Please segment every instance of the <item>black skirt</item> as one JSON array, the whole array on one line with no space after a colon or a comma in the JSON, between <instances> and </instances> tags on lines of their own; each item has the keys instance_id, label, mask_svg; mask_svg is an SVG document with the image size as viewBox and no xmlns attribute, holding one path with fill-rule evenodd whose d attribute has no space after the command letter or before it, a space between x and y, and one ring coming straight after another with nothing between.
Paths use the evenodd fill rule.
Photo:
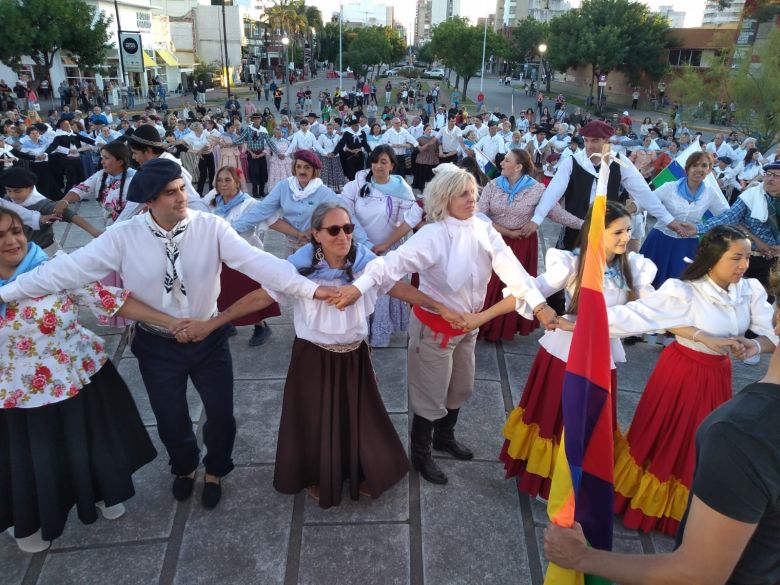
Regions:
<instances>
[{"instance_id":1,"label":"black skirt","mask_svg":"<svg viewBox=\"0 0 780 585\"><path fill-rule=\"evenodd\" d=\"M43 540L53 540L62 534L70 510L75 504L80 521L88 525L97 519L95 502L103 500L108 507L126 501L135 494L132 478L134 472L154 459L157 453L144 426L129 390L111 362L107 361L76 396L50 405L28 409L17 408L0 410L0 532L13 525L16 538L28 537L41 528Z\"/></svg>"},{"instance_id":2,"label":"black skirt","mask_svg":"<svg viewBox=\"0 0 780 585\"><path fill-rule=\"evenodd\" d=\"M317 485L320 490L319 504L323 509L340 504L343 481L349 479L350 498L359 499L359 484L365 480L372 497L376 498L399 481L408 473L410 466L405 450L388 415L378 389L368 347L365 342L352 352L338 353L324 349L308 341L296 338L285 386L274 476L274 488L283 493L294 494L307 487Z\"/></svg>"}]
</instances>

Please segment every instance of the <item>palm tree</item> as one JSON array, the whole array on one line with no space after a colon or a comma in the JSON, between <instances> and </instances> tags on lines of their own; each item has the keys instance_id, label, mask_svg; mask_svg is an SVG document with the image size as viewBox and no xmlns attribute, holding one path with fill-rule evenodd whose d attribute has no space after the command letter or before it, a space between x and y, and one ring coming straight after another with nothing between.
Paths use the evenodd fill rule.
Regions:
<instances>
[{"instance_id":1,"label":"palm tree","mask_svg":"<svg viewBox=\"0 0 780 585\"><path fill-rule=\"evenodd\" d=\"M321 38L324 28L321 11L317 6L307 6L305 10L305 17L307 22L307 26L309 45L312 50L312 61L314 61L313 42L313 38L312 29L317 38ZM319 55L319 43L318 45L318 57Z\"/></svg>"}]
</instances>

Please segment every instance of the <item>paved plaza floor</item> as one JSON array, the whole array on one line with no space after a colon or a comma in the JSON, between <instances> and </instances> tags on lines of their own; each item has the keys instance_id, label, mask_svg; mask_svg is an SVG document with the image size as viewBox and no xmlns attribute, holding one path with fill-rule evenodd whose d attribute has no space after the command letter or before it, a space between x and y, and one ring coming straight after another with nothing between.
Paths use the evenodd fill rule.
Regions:
<instances>
[{"instance_id":1,"label":"paved plaza floor","mask_svg":"<svg viewBox=\"0 0 780 585\"><path fill-rule=\"evenodd\" d=\"M84 527L72 513L64 533L47 552L31 555L20 552L9 535L0 535L0 585L512 585L542 585L545 565L541 542L546 519L544 506L518 493L514 480L505 480L497 457L502 443L501 429L508 412L518 403L536 349L539 333L507 343L478 342L475 396L463 407L457 436L476 453L474 460L465 462L437 455L450 480L445 487L423 481L415 471L379 499L350 500L346 491L341 506L324 511L302 492L295 496L280 495L271 486L283 388L294 334L290 312L270 321L274 334L262 348L247 347L252 327L246 327L231 341L235 376L235 411L238 433L234 456L236 468L225 480L223 498L216 510L207 511L200 506L200 480L192 500L177 504L170 492L171 477L135 359L121 331L97 327L92 316L82 310L83 321L100 332L134 396L160 455L135 475L136 496L126 503L127 514L112 523L100 517L95 524ZM373 350L372 356L384 402L404 444L408 445L409 414L406 381L406 339L398 336L390 348ZM628 363L618 366L618 411L621 428L626 429L662 347L641 343L627 349ZM651 553L671 550L673 539L626 530L616 518L614 550ZM83 246L91 238L74 225L62 224L56 228L67 251ZM734 385L737 390L764 374L768 361L766 357L760 366L734 366ZM194 389L190 395L190 411L200 434L205 417ZM103 214L94 202L84 202L78 212L98 226ZM267 235L267 250L280 253L282 240L273 231ZM558 227L544 224L545 240L554 240Z\"/></svg>"}]
</instances>

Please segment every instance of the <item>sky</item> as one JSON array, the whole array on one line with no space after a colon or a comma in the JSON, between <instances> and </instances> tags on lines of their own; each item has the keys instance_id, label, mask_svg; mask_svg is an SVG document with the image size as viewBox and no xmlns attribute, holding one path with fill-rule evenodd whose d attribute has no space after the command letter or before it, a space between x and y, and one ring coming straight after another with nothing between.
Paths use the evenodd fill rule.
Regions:
<instances>
[{"instance_id":1,"label":"sky","mask_svg":"<svg viewBox=\"0 0 780 585\"><path fill-rule=\"evenodd\" d=\"M401 22L410 31L414 25L416 0L344 0L344 20L363 21L372 14L384 20L384 8L385 4L394 6L396 20ZM485 3L468 0L460 0L462 15L467 17L474 22L479 18L495 12L495 0L489 0ZM706 0L687 0L684 4L686 15L685 25L689 27L700 26ZM311 0L307 2L319 7L323 15L323 20L328 21L333 13L339 11L339 0ZM641 0L652 9L662 5L675 5L678 10L681 3L674 0ZM580 5L580 0L570 0L572 6L576 7Z\"/></svg>"}]
</instances>

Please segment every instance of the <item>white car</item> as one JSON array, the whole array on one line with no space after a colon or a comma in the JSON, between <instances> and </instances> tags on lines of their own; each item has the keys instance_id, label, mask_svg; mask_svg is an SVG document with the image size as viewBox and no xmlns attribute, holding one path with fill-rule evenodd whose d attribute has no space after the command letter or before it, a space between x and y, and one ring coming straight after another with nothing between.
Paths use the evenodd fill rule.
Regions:
<instances>
[{"instance_id":1,"label":"white car","mask_svg":"<svg viewBox=\"0 0 780 585\"><path fill-rule=\"evenodd\" d=\"M445 75L444 68L432 68L434 69L429 69L423 72L423 77L430 78L434 78L443 79Z\"/></svg>"},{"instance_id":2,"label":"white car","mask_svg":"<svg viewBox=\"0 0 780 585\"><path fill-rule=\"evenodd\" d=\"M398 68L393 68L386 70L383 74L388 77L398 76L399 73L402 68L400 67L396 67Z\"/></svg>"}]
</instances>

